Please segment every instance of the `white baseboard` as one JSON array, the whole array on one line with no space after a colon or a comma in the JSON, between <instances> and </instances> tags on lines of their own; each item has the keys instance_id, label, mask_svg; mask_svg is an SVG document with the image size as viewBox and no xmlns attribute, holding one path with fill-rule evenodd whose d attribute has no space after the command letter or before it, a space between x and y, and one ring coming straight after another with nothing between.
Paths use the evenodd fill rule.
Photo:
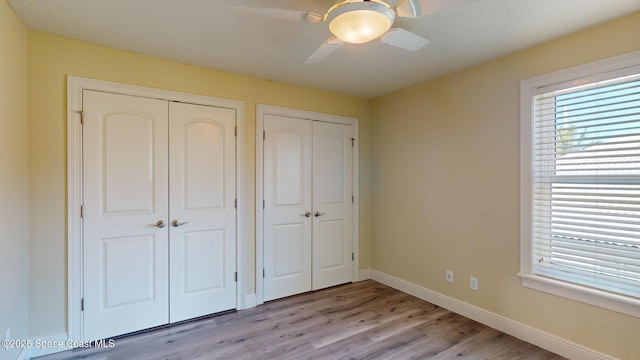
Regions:
<instances>
[{"instance_id":1,"label":"white baseboard","mask_svg":"<svg viewBox=\"0 0 640 360\"><path fill-rule=\"evenodd\" d=\"M499 315L462 301L447 296L401 279L375 270L371 270L371 279L449 310L500 331L550 351L570 359L591 360L610 360L614 358L604 354L543 331Z\"/></svg>"},{"instance_id":2,"label":"white baseboard","mask_svg":"<svg viewBox=\"0 0 640 360\"><path fill-rule=\"evenodd\" d=\"M28 348L23 348L18 355L19 356L15 359L18 360L29 360L30 358L28 355L30 349Z\"/></svg>"},{"instance_id":3,"label":"white baseboard","mask_svg":"<svg viewBox=\"0 0 640 360\"><path fill-rule=\"evenodd\" d=\"M61 333L63 334L52 335L44 337L39 337L36 339L32 339L33 346L23 349L16 360L28 360L34 357L42 356L57 353L71 349L65 345L67 343L68 337L66 333ZM54 346L49 346L49 344L57 344ZM59 343L62 346L58 346Z\"/></svg>"},{"instance_id":4,"label":"white baseboard","mask_svg":"<svg viewBox=\"0 0 640 360\"><path fill-rule=\"evenodd\" d=\"M356 281L362 281L371 279L371 271L370 269L367 269L363 270L359 270L358 272Z\"/></svg>"},{"instance_id":5,"label":"white baseboard","mask_svg":"<svg viewBox=\"0 0 640 360\"><path fill-rule=\"evenodd\" d=\"M245 295L244 300L244 305L243 309L247 309L252 308L257 306L257 295L255 294L248 294L250 295Z\"/></svg>"}]
</instances>

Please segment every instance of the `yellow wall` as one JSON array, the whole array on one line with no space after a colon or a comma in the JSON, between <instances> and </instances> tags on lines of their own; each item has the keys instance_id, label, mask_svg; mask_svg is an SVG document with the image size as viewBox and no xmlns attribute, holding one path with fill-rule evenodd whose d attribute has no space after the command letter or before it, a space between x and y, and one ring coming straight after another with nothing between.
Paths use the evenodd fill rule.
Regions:
<instances>
[{"instance_id":1,"label":"yellow wall","mask_svg":"<svg viewBox=\"0 0 640 360\"><path fill-rule=\"evenodd\" d=\"M27 31L11 10L6 1L0 1L0 276L0 338L4 339L6 329L10 327L12 338L25 340L28 335L28 277L27 273L28 261L28 193L27 185L28 171L27 122ZM18 355L17 348L7 352L0 348L0 359L15 359Z\"/></svg>"},{"instance_id":2,"label":"yellow wall","mask_svg":"<svg viewBox=\"0 0 640 360\"><path fill-rule=\"evenodd\" d=\"M30 30L28 34L29 126L29 154L30 256L30 332L33 337L60 334L66 332L66 263L66 195L66 76L71 75L244 101L246 106L245 157L246 166L245 212L246 255L245 265L247 294L254 293L255 237L255 104L265 104L354 117L359 119L360 186L360 269L370 268L369 214L370 202L369 169L370 159L370 101L322 91L309 89L172 62L59 37Z\"/></svg>"},{"instance_id":3,"label":"yellow wall","mask_svg":"<svg viewBox=\"0 0 640 360\"><path fill-rule=\"evenodd\" d=\"M519 145L520 127L519 86L522 79L633 51L640 50L640 12L630 16L404 90L376 99L372 109L372 243L372 267L381 272L392 275L599 351L624 359L636 359L640 356L639 319L524 288L516 274L519 270ZM469 276L479 278L479 292L469 290ZM455 284L445 283L445 269L454 270Z\"/></svg>"}]
</instances>

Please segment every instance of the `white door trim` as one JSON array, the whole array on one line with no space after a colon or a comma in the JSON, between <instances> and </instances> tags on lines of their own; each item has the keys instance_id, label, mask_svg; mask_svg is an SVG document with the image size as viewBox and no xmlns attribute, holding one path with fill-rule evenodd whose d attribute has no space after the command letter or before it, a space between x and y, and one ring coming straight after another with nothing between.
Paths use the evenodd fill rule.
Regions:
<instances>
[{"instance_id":1,"label":"white door trim","mask_svg":"<svg viewBox=\"0 0 640 360\"><path fill-rule=\"evenodd\" d=\"M92 90L196 104L233 109L236 114L237 137L236 142L236 196L237 200L236 241L236 255L238 277L237 286L237 309L244 309L244 258L245 250L244 219L245 147L244 143L245 127L245 117L244 102L131 85L71 76L67 76L67 173L68 179L67 189L68 193L67 206L68 236L67 240L68 262L68 297L67 301L68 317L68 340L83 341L83 327L81 305L82 293L82 225L80 209L82 204L82 128L81 124L82 94L83 90Z\"/></svg>"},{"instance_id":2,"label":"white door trim","mask_svg":"<svg viewBox=\"0 0 640 360\"><path fill-rule=\"evenodd\" d=\"M355 142L353 149L353 192L354 196L353 217L353 249L354 255L352 280L357 281L359 270L359 226L358 213L359 205L358 178L358 119L349 117L266 105L258 104L256 110L256 233L256 305L264 304L263 269L263 252L264 240L263 236L264 214L262 206L264 199L264 169L263 165L264 147L263 136L265 115L274 115L307 120L344 124L353 126Z\"/></svg>"}]
</instances>

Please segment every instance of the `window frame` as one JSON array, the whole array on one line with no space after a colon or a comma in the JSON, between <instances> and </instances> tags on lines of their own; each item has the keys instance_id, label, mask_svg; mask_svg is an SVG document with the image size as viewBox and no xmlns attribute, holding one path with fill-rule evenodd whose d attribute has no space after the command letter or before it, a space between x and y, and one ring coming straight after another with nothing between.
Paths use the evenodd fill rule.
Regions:
<instances>
[{"instance_id":1,"label":"window frame","mask_svg":"<svg viewBox=\"0 0 640 360\"><path fill-rule=\"evenodd\" d=\"M520 203L521 207L520 216L520 271L518 275L521 279L522 286L633 316L640 317L640 298L613 293L539 275L533 273L533 238L532 217L533 201L532 163L533 155L532 147L533 121L533 101L537 89L550 86L569 83L573 86L577 86L598 81L612 72L632 67L640 66L640 51L630 53L522 80L520 86L520 113L520 123L521 127L520 140L521 147L520 152L521 163L520 176Z\"/></svg>"}]
</instances>

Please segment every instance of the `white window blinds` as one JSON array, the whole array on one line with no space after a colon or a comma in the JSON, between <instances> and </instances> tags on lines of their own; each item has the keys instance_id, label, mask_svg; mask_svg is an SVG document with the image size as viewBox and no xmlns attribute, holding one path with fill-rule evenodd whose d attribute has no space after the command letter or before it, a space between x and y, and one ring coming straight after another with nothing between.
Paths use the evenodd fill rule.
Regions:
<instances>
[{"instance_id":1,"label":"white window blinds","mask_svg":"<svg viewBox=\"0 0 640 360\"><path fill-rule=\"evenodd\" d=\"M597 80L570 82L538 88L533 100L532 125L532 273L612 292L640 298L640 69L636 68L602 75Z\"/></svg>"}]
</instances>

